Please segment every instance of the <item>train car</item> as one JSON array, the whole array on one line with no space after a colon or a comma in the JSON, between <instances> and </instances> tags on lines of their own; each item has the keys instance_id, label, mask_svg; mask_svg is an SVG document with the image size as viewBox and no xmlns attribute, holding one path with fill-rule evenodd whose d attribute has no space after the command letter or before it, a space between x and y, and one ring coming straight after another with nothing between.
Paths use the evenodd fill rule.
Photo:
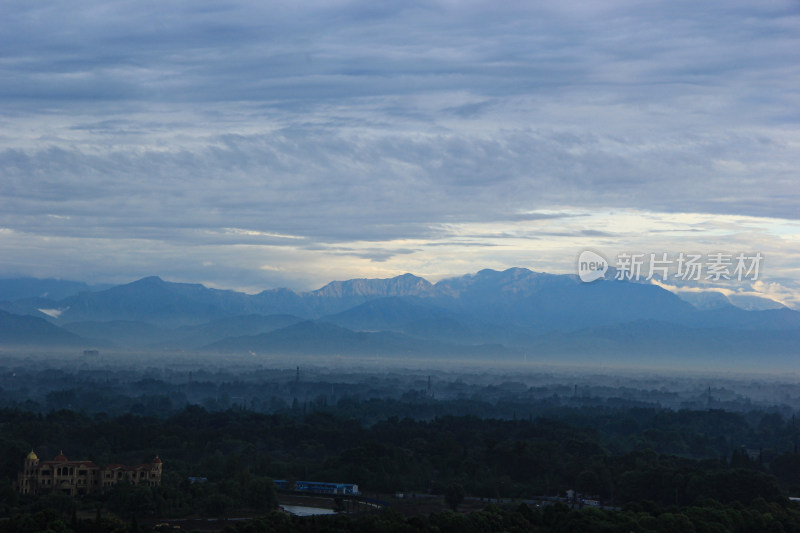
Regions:
<instances>
[{"instance_id":1,"label":"train car","mask_svg":"<svg viewBox=\"0 0 800 533\"><path fill-rule=\"evenodd\" d=\"M359 495L358 485L354 484L307 481L295 481L293 490L300 492L304 492L316 494L345 495ZM289 483L285 480L274 480L276 487L281 490L289 490Z\"/></svg>"}]
</instances>

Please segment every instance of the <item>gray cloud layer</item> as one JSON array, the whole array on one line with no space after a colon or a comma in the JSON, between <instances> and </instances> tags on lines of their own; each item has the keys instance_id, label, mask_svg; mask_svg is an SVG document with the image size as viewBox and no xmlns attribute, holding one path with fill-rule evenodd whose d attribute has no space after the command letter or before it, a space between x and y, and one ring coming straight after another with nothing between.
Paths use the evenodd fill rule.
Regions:
<instances>
[{"instance_id":1,"label":"gray cloud layer","mask_svg":"<svg viewBox=\"0 0 800 533\"><path fill-rule=\"evenodd\" d=\"M309 250L355 241L441 238L443 224L514 221L571 208L591 210L612 208L798 218L800 8L796 2L611 2L508 3L468 2L322 2L303 4L204 1L148 2L107 1L78 3L10 1L0 7L0 227L36 236L85 239L140 239L179 246L288 245ZM410 250L403 245L352 253L381 261ZM173 260L153 258L153 272Z\"/></svg>"}]
</instances>

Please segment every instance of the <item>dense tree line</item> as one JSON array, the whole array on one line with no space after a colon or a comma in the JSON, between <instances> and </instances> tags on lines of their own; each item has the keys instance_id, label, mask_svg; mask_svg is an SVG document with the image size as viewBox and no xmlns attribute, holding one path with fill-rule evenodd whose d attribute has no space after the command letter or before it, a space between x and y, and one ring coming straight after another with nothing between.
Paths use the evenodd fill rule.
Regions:
<instances>
[{"instance_id":1,"label":"dense tree line","mask_svg":"<svg viewBox=\"0 0 800 533\"><path fill-rule=\"evenodd\" d=\"M797 386L791 382L663 376L599 375L588 376L556 375L523 371L513 377L484 372L472 373L433 372L432 378L409 371L340 371L311 367L302 370L267 368L251 359L246 365L227 359L220 367L220 360L195 361L175 356L159 356L157 363L143 354L144 359L108 360L99 365L77 360L25 358L0 364L0 407L15 407L43 413L64 408L88 413L105 412L111 415L130 413L145 416L168 416L193 403L213 411L242 407L255 412L278 414L298 409L310 411L324 407L341 411L353 409L346 415L370 424L389 416L408 417L408 404L414 404L414 416L427 419L437 416L472 414L485 418L537 417L584 407L627 408L634 407L702 410L713 409L744 413L758 408L778 412L787 417L800 408Z\"/></svg>"},{"instance_id":2,"label":"dense tree line","mask_svg":"<svg viewBox=\"0 0 800 533\"><path fill-rule=\"evenodd\" d=\"M536 509L524 504L503 506L489 505L479 512L460 514L449 511L422 516L406 517L390 509L366 516L333 515L302 518L274 511L252 520L235 522L224 530L228 533L321 533L325 532L382 533L524 533L532 531L543 533L626 533L633 531L644 533L787 533L800 531L800 507L756 499L748 505L723 505L713 500L707 500L688 507L661 507L649 501L612 511L591 508L571 509L562 503ZM77 519L75 513L69 518L53 510L17 515L6 521L0 521L0 533L35 533L47 531L70 533L136 533L153 530L140 526L136 520L125 522L114 516L97 515L94 519ZM154 530L172 531L168 526Z\"/></svg>"},{"instance_id":3,"label":"dense tree line","mask_svg":"<svg viewBox=\"0 0 800 533\"><path fill-rule=\"evenodd\" d=\"M259 519L229 527L229 533L295 533L312 533L334 531L344 532L451 533L484 533L497 532L520 533L534 531L544 533L627 533L634 531L645 533L758 533L791 532L800 530L800 508L757 500L747 506L741 505L725 506L710 499L701 504L683 508L661 508L653 504L634 505L621 511L608 511L592 508L571 511L565 504L558 504L540 509L533 509L526 505L500 507L492 504L481 511L468 514L458 514L451 512L436 513L426 517L405 517L389 510L373 516L355 518L344 516L320 517L310 520L274 513Z\"/></svg>"},{"instance_id":4,"label":"dense tree line","mask_svg":"<svg viewBox=\"0 0 800 533\"><path fill-rule=\"evenodd\" d=\"M44 459L63 450L73 459L91 459L99 464L148 462L156 452L166 461L162 488L140 495L135 487L120 487L104 495L101 504L125 514L203 512L223 515L226 510L274 505L269 479L311 479L357 483L368 492L392 493L396 491L444 494L448 486L459 485L469 496L516 498L559 495L570 489L597 496L605 503L619 505L648 499L661 505L688 505L709 498L725 503L738 502L745 504L759 497L776 503L797 486L800 461L794 451L755 456L738 445L743 438L758 442L793 442L794 423L771 414L748 415L713 411L666 411L636 408L616 411L616 417L602 409L592 413L581 409L562 420L543 418L492 419L473 416L444 416L426 420L392 417L371 425L326 411L269 415L243 410L215 411L192 405L168 417L88 415L65 410L42 414L13 409L0 410L0 474L4 489L0 493L0 509L6 514L35 505L8 488L32 446ZM663 453L663 441L671 440L684 454ZM189 476L205 476L207 483L189 484ZM133 490L123 498L114 495L121 490ZM137 502L134 509L123 508L126 501Z\"/></svg>"}]
</instances>

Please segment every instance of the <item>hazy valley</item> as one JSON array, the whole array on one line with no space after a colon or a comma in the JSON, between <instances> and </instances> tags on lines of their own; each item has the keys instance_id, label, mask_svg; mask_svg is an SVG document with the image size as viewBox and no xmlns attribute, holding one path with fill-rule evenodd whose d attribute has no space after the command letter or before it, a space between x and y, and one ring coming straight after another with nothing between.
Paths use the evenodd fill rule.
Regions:
<instances>
[{"instance_id":1,"label":"hazy valley","mask_svg":"<svg viewBox=\"0 0 800 533\"><path fill-rule=\"evenodd\" d=\"M787 308L746 310L724 301L700 308L655 285L613 280L582 283L575 276L543 274L517 268L501 272L489 270L432 283L410 274L388 279L359 279L331 283L315 291L299 293L286 289L273 289L254 294L207 288L201 285L168 282L153 276L124 285L93 288L83 284L53 280L4 280L0 286L0 345L6 348L84 349L229 353L262 355L392 357L423 360L429 358L497 359L545 363L564 362L605 363L663 367L792 367L800 344L800 313Z\"/></svg>"}]
</instances>

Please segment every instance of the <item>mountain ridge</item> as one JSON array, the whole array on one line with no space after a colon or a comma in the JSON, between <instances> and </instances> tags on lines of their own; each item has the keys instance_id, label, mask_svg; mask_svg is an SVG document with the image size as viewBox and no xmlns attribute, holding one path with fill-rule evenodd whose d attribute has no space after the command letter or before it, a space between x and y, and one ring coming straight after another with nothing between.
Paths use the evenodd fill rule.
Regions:
<instances>
[{"instance_id":1,"label":"mountain ridge","mask_svg":"<svg viewBox=\"0 0 800 533\"><path fill-rule=\"evenodd\" d=\"M800 313L787 308L748 311L719 301L700 310L659 285L610 280L582 283L576 276L535 272L521 267L498 271L489 269L432 283L411 273L385 279L358 279L332 282L314 291L296 292L286 289L269 289L253 295L195 284L171 282L154 275L99 291L84 291L56 301L45 298L30 298L0 303L0 307L18 317L27 316L61 329L63 333L40 330L44 338L62 336L70 346L93 342L139 349L238 351L330 354L336 352L450 355L457 352L481 355L538 352L579 351L595 342L600 347L612 345L623 351L639 346L643 350L661 353L684 350L718 354L717 343L740 355L744 346L755 352L759 345L785 359L797 351L795 332L800 331ZM0 333L0 345L14 336ZM623 340L627 334L638 336L636 342ZM669 326L644 327L641 321ZM305 330L296 325L306 322Z\"/></svg>"}]
</instances>

